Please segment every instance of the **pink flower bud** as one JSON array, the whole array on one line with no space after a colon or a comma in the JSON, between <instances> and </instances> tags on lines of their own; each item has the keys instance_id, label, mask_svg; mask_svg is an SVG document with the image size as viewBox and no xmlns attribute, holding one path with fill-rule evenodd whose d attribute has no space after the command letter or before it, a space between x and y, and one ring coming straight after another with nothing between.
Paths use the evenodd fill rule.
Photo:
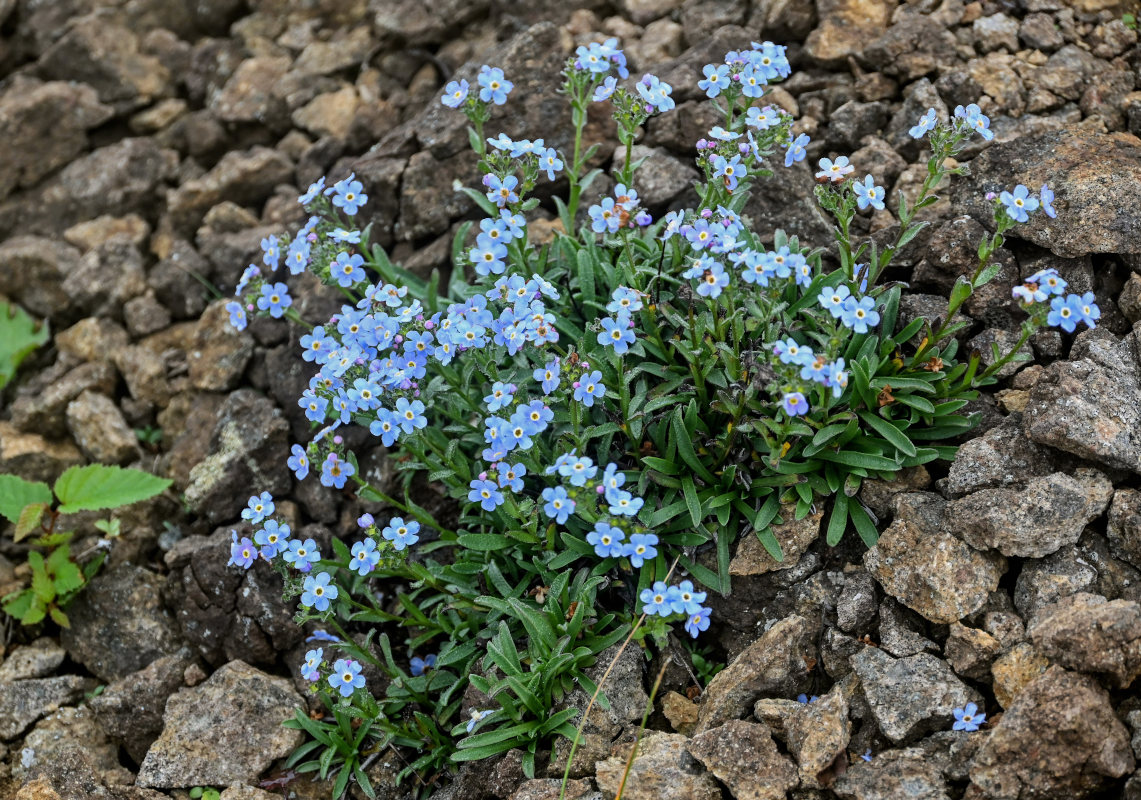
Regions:
<instances>
[{"instance_id":1,"label":"pink flower bud","mask_svg":"<svg viewBox=\"0 0 1141 800\"><path fill-rule=\"evenodd\" d=\"M343 438L339 435L335 435L333 438L333 442L338 445L343 443Z\"/></svg>"},{"instance_id":2,"label":"pink flower bud","mask_svg":"<svg viewBox=\"0 0 1141 800\"><path fill-rule=\"evenodd\" d=\"M485 472L480 472L478 476L479 481L480 480L486 480L487 478L487 473Z\"/></svg>"},{"instance_id":3,"label":"pink flower bud","mask_svg":"<svg viewBox=\"0 0 1141 800\"><path fill-rule=\"evenodd\" d=\"M578 381L576 381L572 383L573 388L579 388L580 386L580 382Z\"/></svg>"}]
</instances>

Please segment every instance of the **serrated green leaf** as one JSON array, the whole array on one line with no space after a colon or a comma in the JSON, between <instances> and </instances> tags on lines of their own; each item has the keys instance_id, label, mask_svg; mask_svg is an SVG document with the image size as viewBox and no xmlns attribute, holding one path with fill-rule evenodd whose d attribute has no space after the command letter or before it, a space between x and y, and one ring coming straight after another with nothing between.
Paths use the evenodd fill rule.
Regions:
<instances>
[{"instance_id":1,"label":"serrated green leaf","mask_svg":"<svg viewBox=\"0 0 1141 800\"><path fill-rule=\"evenodd\" d=\"M140 470L97 464L81 467L72 467L65 471L55 483L54 490L61 503L59 511L63 513L72 513L83 510L99 510L120 507L144 500L159 494L170 486L172 482Z\"/></svg>"},{"instance_id":2,"label":"serrated green leaf","mask_svg":"<svg viewBox=\"0 0 1141 800\"><path fill-rule=\"evenodd\" d=\"M4 387L13 377L21 362L37 348L45 343L49 336L49 328L46 322L38 324L21 308L0 300L0 388Z\"/></svg>"},{"instance_id":3,"label":"serrated green leaf","mask_svg":"<svg viewBox=\"0 0 1141 800\"><path fill-rule=\"evenodd\" d=\"M20 516L28 505L33 503L50 504L52 500L51 489L44 483L28 481L15 475L5 474L0 476L0 514L13 523L18 524Z\"/></svg>"},{"instance_id":4,"label":"serrated green leaf","mask_svg":"<svg viewBox=\"0 0 1141 800\"><path fill-rule=\"evenodd\" d=\"M49 507L46 503L29 503L21 512L17 521L13 539L14 542L19 542L39 527L41 519Z\"/></svg>"}]
</instances>

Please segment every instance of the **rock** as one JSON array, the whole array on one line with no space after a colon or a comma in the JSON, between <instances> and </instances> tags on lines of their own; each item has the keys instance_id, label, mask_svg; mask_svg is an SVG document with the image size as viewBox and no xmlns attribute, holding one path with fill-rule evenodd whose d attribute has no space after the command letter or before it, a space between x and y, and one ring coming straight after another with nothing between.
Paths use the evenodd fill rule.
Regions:
<instances>
[{"instance_id":1,"label":"rock","mask_svg":"<svg viewBox=\"0 0 1141 800\"><path fill-rule=\"evenodd\" d=\"M281 726L303 702L287 679L272 677L240 661L233 661L222 667L203 684L177 692L167 701L161 735L150 748L139 770L137 784L145 787L164 788L241 783L253 784L274 759L285 757L304 740L304 733Z\"/></svg>"},{"instance_id":2,"label":"rock","mask_svg":"<svg viewBox=\"0 0 1141 800\"><path fill-rule=\"evenodd\" d=\"M143 346L129 346L111 353L117 368L121 372L132 398L140 402L164 408L169 403L173 390L167 378L167 367L163 356Z\"/></svg>"},{"instance_id":3,"label":"rock","mask_svg":"<svg viewBox=\"0 0 1141 800\"><path fill-rule=\"evenodd\" d=\"M829 146L842 151L852 151L859 147L861 141L866 137L880 133L889 118L889 104L885 102L859 102L854 100L843 104L834 110L830 116L826 141ZM858 170L865 170L864 164L854 160Z\"/></svg>"},{"instance_id":4,"label":"rock","mask_svg":"<svg viewBox=\"0 0 1141 800\"><path fill-rule=\"evenodd\" d=\"M167 94L170 89L170 74L156 58L139 52L138 41L133 31L103 16L89 15L73 22L62 37L42 55L38 64L38 72L45 78L86 83L96 90L100 102L116 107L120 111L130 111Z\"/></svg>"},{"instance_id":5,"label":"rock","mask_svg":"<svg viewBox=\"0 0 1141 800\"><path fill-rule=\"evenodd\" d=\"M72 658L82 664L104 681L115 681L141 669L160 657L176 652L181 644L175 621L163 607L160 591L162 579L143 568L128 564L122 564L94 578L68 609L71 626L61 632L61 642Z\"/></svg>"},{"instance_id":6,"label":"rock","mask_svg":"<svg viewBox=\"0 0 1141 800\"><path fill-rule=\"evenodd\" d=\"M153 292L148 292L127 302L123 308L124 319L128 331L134 338L141 338L167 328L171 322L171 316L168 310L158 302Z\"/></svg>"},{"instance_id":7,"label":"rock","mask_svg":"<svg viewBox=\"0 0 1141 800\"><path fill-rule=\"evenodd\" d=\"M779 173L780 180L762 179L751 187L751 192L742 213L753 220L755 230L764 231L783 229L790 235L798 235L802 244L806 243L816 246L828 246L834 241L831 224L824 215L815 201L813 190L815 183L812 169L801 163Z\"/></svg>"},{"instance_id":8,"label":"rock","mask_svg":"<svg viewBox=\"0 0 1141 800\"><path fill-rule=\"evenodd\" d=\"M1002 644L994 637L985 631L965 626L957 622L951 624L949 633L945 646L946 659L958 675L971 680L983 680L989 673L992 662L1002 649Z\"/></svg>"},{"instance_id":9,"label":"rock","mask_svg":"<svg viewBox=\"0 0 1141 800\"><path fill-rule=\"evenodd\" d=\"M137 214L130 214L122 217L104 215L92 220L81 222L64 231L64 239L85 253L116 237L124 238L137 248L141 249L145 244L150 234L150 225Z\"/></svg>"},{"instance_id":10,"label":"rock","mask_svg":"<svg viewBox=\"0 0 1141 800\"><path fill-rule=\"evenodd\" d=\"M0 204L0 229L17 230L35 234L56 234L80 222L108 214L120 216L136 213L149 217L157 206L157 191L161 183L174 175L178 161L177 152L161 149L151 138L125 138L73 161L52 177L30 192Z\"/></svg>"},{"instance_id":11,"label":"rock","mask_svg":"<svg viewBox=\"0 0 1141 800\"><path fill-rule=\"evenodd\" d=\"M1118 307L1127 320L1131 323L1141 322L1141 276L1137 273L1131 273L1117 300Z\"/></svg>"},{"instance_id":12,"label":"rock","mask_svg":"<svg viewBox=\"0 0 1141 800\"><path fill-rule=\"evenodd\" d=\"M254 343L249 333L235 329L229 322L229 314L225 308L226 300L219 300L209 306L196 325L191 349L186 353L191 385L197 389L209 391L229 391L237 387L254 352Z\"/></svg>"},{"instance_id":13,"label":"rock","mask_svg":"<svg viewBox=\"0 0 1141 800\"><path fill-rule=\"evenodd\" d=\"M118 407L105 395L90 391L86 391L67 405L67 421L69 430L86 457L94 462L124 465L138 458L141 454L137 437L134 432L127 424Z\"/></svg>"},{"instance_id":14,"label":"rock","mask_svg":"<svg viewBox=\"0 0 1141 800\"><path fill-rule=\"evenodd\" d=\"M917 494L902 495L897 504L896 519L881 535L876 545L864 555L864 566L890 595L933 622L946 623L955 621L980 608L1007 568L1005 559L996 554L979 552L948 531L957 529L946 517L947 506L937 495Z\"/></svg>"},{"instance_id":15,"label":"rock","mask_svg":"<svg viewBox=\"0 0 1141 800\"><path fill-rule=\"evenodd\" d=\"M697 705L683 695L675 691L667 691L661 696L660 707L661 713L667 718L675 731L684 735L691 734L697 721L698 711Z\"/></svg>"},{"instance_id":16,"label":"rock","mask_svg":"<svg viewBox=\"0 0 1141 800\"><path fill-rule=\"evenodd\" d=\"M695 736L687 745L688 752L697 759L725 785L737 800L783 800L788 790L797 785L796 767L789 758L779 752L769 730L765 725L738 720L734 720Z\"/></svg>"},{"instance_id":17,"label":"rock","mask_svg":"<svg viewBox=\"0 0 1141 800\"><path fill-rule=\"evenodd\" d=\"M1050 14L1038 12L1025 15L1019 27L1019 38L1027 47L1048 52L1056 50L1066 42Z\"/></svg>"},{"instance_id":18,"label":"rock","mask_svg":"<svg viewBox=\"0 0 1141 800\"><path fill-rule=\"evenodd\" d=\"M509 800L561 800L604 800L603 795L595 789L592 781L588 779L568 780L563 791L563 780L551 778L549 779L535 779L524 782L515 792L511 794Z\"/></svg>"},{"instance_id":19,"label":"rock","mask_svg":"<svg viewBox=\"0 0 1141 800\"><path fill-rule=\"evenodd\" d=\"M913 741L926 733L949 726L954 722L953 709L964 707L967 702L984 703L980 694L964 684L942 660L926 652L896 660L878 648L868 646L851 658L851 665L862 682L863 690L873 717L883 734L895 744Z\"/></svg>"},{"instance_id":20,"label":"rock","mask_svg":"<svg viewBox=\"0 0 1141 800\"><path fill-rule=\"evenodd\" d=\"M642 162L636 174L636 187L644 204L650 207L655 207L665 204L690 187L699 179L698 173L691 165L672 155L662 147L653 148L635 144L632 149L631 158L633 163ZM619 147L615 153L612 172L616 180L625 157L624 148Z\"/></svg>"},{"instance_id":21,"label":"rock","mask_svg":"<svg viewBox=\"0 0 1141 800\"><path fill-rule=\"evenodd\" d=\"M959 497L981 489L1016 486L1031 478L1043 477L1057 471L1060 465L1053 451L1034 442L1024 433L1021 414L1012 414L997 426L961 445L945 479L939 483L939 490L952 497Z\"/></svg>"},{"instance_id":22,"label":"rock","mask_svg":"<svg viewBox=\"0 0 1141 800\"><path fill-rule=\"evenodd\" d=\"M55 763L63 759L69 751L79 750L99 777L108 782L122 783L130 781L132 777L118 763L118 747L110 741L104 732L96 722L89 708L71 708L62 708L39 722L25 737L22 744L20 761L14 765L12 777L21 783L33 774L37 765L43 763Z\"/></svg>"},{"instance_id":23,"label":"rock","mask_svg":"<svg viewBox=\"0 0 1141 800\"><path fill-rule=\"evenodd\" d=\"M1087 591L1096 591L1098 576L1097 566L1074 546L1065 547L1045 558L1031 560L1024 563L1015 586L1014 603L1019 613L1028 618L1043 607L1076 593Z\"/></svg>"},{"instance_id":24,"label":"rock","mask_svg":"<svg viewBox=\"0 0 1141 800\"><path fill-rule=\"evenodd\" d=\"M621 0L621 7L627 17L636 25L645 25L678 9L682 4L682 0Z\"/></svg>"},{"instance_id":25,"label":"rock","mask_svg":"<svg viewBox=\"0 0 1141 800\"><path fill-rule=\"evenodd\" d=\"M1108 601L1100 595L1077 593L1039 610L1027 629L1027 634L1036 648L1053 662L1063 667L1085 673L1099 674L1108 677L1117 688L1128 688L1141 673L1141 604L1124 600Z\"/></svg>"},{"instance_id":26,"label":"rock","mask_svg":"<svg viewBox=\"0 0 1141 800\"><path fill-rule=\"evenodd\" d=\"M293 113L292 118L294 125L308 131L318 137L329 136L343 140L348 136L358 112L361 102L357 92L353 87L347 86L337 91L320 94L306 105Z\"/></svg>"},{"instance_id":27,"label":"rock","mask_svg":"<svg viewBox=\"0 0 1141 800\"><path fill-rule=\"evenodd\" d=\"M992 144L972 162L971 176L957 183L953 191L955 210L985 221L990 219L990 206L984 195L989 191L1000 192L1020 182L1035 189L1047 182L1056 194L1057 220L1051 220L1043 214L1033 215L1028 223L1011 230L1012 235L1022 238L1070 259L1092 253L1141 254L1141 239L1135 218L1124 210L1141 205L1141 142L1129 134L1098 134L1079 128L1068 128L1023 136L1012 141ZM1079 75L1079 87L1088 79Z\"/></svg>"},{"instance_id":28,"label":"rock","mask_svg":"<svg viewBox=\"0 0 1141 800\"><path fill-rule=\"evenodd\" d=\"M172 655L160 657L143 669L111 683L101 694L87 701L100 727L112 738L124 746L132 759L137 763L142 762L150 746L162 731L164 709L168 698L183 686L185 671L197 662L190 650L185 648Z\"/></svg>"},{"instance_id":29,"label":"rock","mask_svg":"<svg viewBox=\"0 0 1141 800\"><path fill-rule=\"evenodd\" d=\"M884 480L877 478L869 478L862 481L859 495L859 499L879 517L882 522L888 522L893 518L896 499L900 494L923 491L931 486L931 476L924 466L919 466L906 468L893 475L891 480Z\"/></svg>"},{"instance_id":30,"label":"rock","mask_svg":"<svg viewBox=\"0 0 1141 800\"><path fill-rule=\"evenodd\" d=\"M395 45L412 47L445 42L450 34L487 13L488 0L476 0L469 2L462 0L446 0L430 7L414 0L371 0L369 10L372 15L373 31L381 47L389 48Z\"/></svg>"},{"instance_id":31,"label":"rock","mask_svg":"<svg viewBox=\"0 0 1141 800\"><path fill-rule=\"evenodd\" d=\"M17 474L29 480L36 480L51 483L69 467L84 464L84 458L76 446L69 440L51 441L37 434L23 433L7 422L0 421L0 472L12 474Z\"/></svg>"},{"instance_id":32,"label":"rock","mask_svg":"<svg viewBox=\"0 0 1141 800\"><path fill-rule=\"evenodd\" d=\"M4 141L7 155L0 167L0 200L18 189L31 187L56 169L66 164L85 150L88 144L87 131L102 124L113 115L113 110L100 102L94 90L86 85L61 82L41 83L28 81L12 83L0 96L0 141Z\"/></svg>"},{"instance_id":33,"label":"rock","mask_svg":"<svg viewBox=\"0 0 1141 800\"><path fill-rule=\"evenodd\" d=\"M1111 550L1115 556L1141 569L1141 491L1125 488L1116 490L1108 515L1107 536Z\"/></svg>"},{"instance_id":34,"label":"rock","mask_svg":"<svg viewBox=\"0 0 1141 800\"><path fill-rule=\"evenodd\" d=\"M1039 558L1077 541L1086 525L1105 511L1113 494L1112 483L1099 471L1079 467L1072 476L1061 472L1029 480L1023 489L983 489L948 504L947 520L968 544L981 549L996 549L1004 555Z\"/></svg>"},{"instance_id":35,"label":"rock","mask_svg":"<svg viewBox=\"0 0 1141 800\"><path fill-rule=\"evenodd\" d=\"M240 389L229 396L223 406L210 440L208 456L190 470L190 482L185 491L186 500L191 509L215 523L233 518L249 496L265 491L278 495L287 492L291 485L291 475L280 455L288 450L289 428L279 410L267 399L248 389Z\"/></svg>"},{"instance_id":36,"label":"rock","mask_svg":"<svg viewBox=\"0 0 1141 800\"><path fill-rule=\"evenodd\" d=\"M905 81L911 81L934 72L938 69L956 61L954 35L943 25L929 17L921 15L909 15L898 21L880 35L857 47L854 55L868 66ZM908 127L916 123L909 121Z\"/></svg>"},{"instance_id":37,"label":"rock","mask_svg":"<svg viewBox=\"0 0 1141 800\"><path fill-rule=\"evenodd\" d=\"M247 59L242 62L222 88L211 100L210 107L217 119L225 123L257 123L279 132L288 127L289 109L281 84L292 63L290 58L267 56Z\"/></svg>"},{"instance_id":38,"label":"rock","mask_svg":"<svg viewBox=\"0 0 1141 800\"><path fill-rule=\"evenodd\" d=\"M735 660L713 678L702 695L697 730L704 731L734 719L744 718L756 700L764 694L792 696L808 688L809 662L816 659L815 630L810 621L796 614L778 621L752 644L739 654Z\"/></svg>"},{"instance_id":39,"label":"rock","mask_svg":"<svg viewBox=\"0 0 1141 800\"><path fill-rule=\"evenodd\" d=\"M746 535L739 538L736 552L730 564L730 575L739 576L758 575L794 567L812 543L819 538L819 528L824 513L823 508L797 521L794 516L794 506L782 507L783 524L772 526L771 531L780 544L783 560L778 562L769 554L756 535Z\"/></svg>"},{"instance_id":40,"label":"rock","mask_svg":"<svg viewBox=\"0 0 1141 800\"><path fill-rule=\"evenodd\" d=\"M58 326L61 322L71 323L79 313L70 307L69 297L64 287L67 279L79 268L80 252L62 242L34 236L15 236L0 244L0 262L5 264L6 269L0 271L0 292L35 315L49 318Z\"/></svg>"},{"instance_id":41,"label":"rock","mask_svg":"<svg viewBox=\"0 0 1141 800\"><path fill-rule=\"evenodd\" d=\"M64 705L80 701L85 693L95 688L96 680L69 675L50 678L0 682L0 740L13 740L37 720Z\"/></svg>"},{"instance_id":42,"label":"rock","mask_svg":"<svg viewBox=\"0 0 1141 800\"><path fill-rule=\"evenodd\" d=\"M211 273L211 266L186 240L176 239L167 255L150 268L147 275L148 286L155 292L155 296L176 320L198 319L208 302L207 291L195 275L208 279Z\"/></svg>"},{"instance_id":43,"label":"rock","mask_svg":"<svg viewBox=\"0 0 1141 800\"><path fill-rule=\"evenodd\" d=\"M266 199L278 184L291 182L293 175L293 164L283 153L263 147L256 146L246 151L232 151L226 154L217 165L203 176L186 182L169 196L169 207L172 223L178 231L190 232L197 228L208 210L225 200L244 205L253 205Z\"/></svg>"},{"instance_id":44,"label":"rock","mask_svg":"<svg viewBox=\"0 0 1141 800\"><path fill-rule=\"evenodd\" d=\"M43 390L30 395L21 395L11 405L13 425L27 433L37 433L56 438L67 436L66 411L68 404L87 391L108 395L114 392L117 380L116 370L107 362L88 362L71 369L61 378L52 382Z\"/></svg>"},{"instance_id":45,"label":"rock","mask_svg":"<svg viewBox=\"0 0 1141 800\"><path fill-rule=\"evenodd\" d=\"M1135 765L1127 731L1114 713L1108 694L1090 678L1053 666L1023 689L978 752L970 769L970 783L986 797L996 800L1029 800L1064 797L1082 800L1132 771Z\"/></svg>"},{"instance_id":46,"label":"rock","mask_svg":"<svg viewBox=\"0 0 1141 800\"><path fill-rule=\"evenodd\" d=\"M129 337L122 326L111 320L103 318L85 318L55 336L55 344L60 351L82 360L91 362L112 361L115 353L128 346Z\"/></svg>"},{"instance_id":47,"label":"rock","mask_svg":"<svg viewBox=\"0 0 1141 800\"><path fill-rule=\"evenodd\" d=\"M113 238L86 253L82 258L77 269L64 284L64 289L73 305L87 316L101 316L120 317L124 303L142 294L146 288L144 267L141 254L131 242L123 238Z\"/></svg>"},{"instance_id":48,"label":"rock","mask_svg":"<svg viewBox=\"0 0 1141 800\"><path fill-rule=\"evenodd\" d=\"M809 57L825 66L840 66L847 57L863 50L867 42L881 35L888 27L891 15L897 3L892 0L823 0L817 3L817 10L820 23L809 35L804 46L804 52Z\"/></svg>"},{"instance_id":49,"label":"rock","mask_svg":"<svg viewBox=\"0 0 1141 800\"><path fill-rule=\"evenodd\" d=\"M822 788L830 784L833 777L832 769L834 764L843 757L851 736L851 723L848 718L849 705L839 687L834 687L829 693L807 704L802 704L789 718L786 724L787 746L799 765L799 775L802 786Z\"/></svg>"},{"instance_id":50,"label":"rock","mask_svg":"<svg viewBox=\"0 0 1141 800\"><path fill-rule=\"evenodd\" d=\"M980 368L989 368L995 361L992 348L997 345L1001 357L1005 357L1019 343L1020 334L1013 331L996 328L987 328L968 341L967 346L971 352L976 351L980 353ZM1015 357L1000 368L994 375L1001 380L1009 378L1034 360L1034 352L1029 343L1024 343ZM1004 295L1006 290L1004 284L1002 288ZM1024 360L1016 360L1021 356Z\"/></svg>"},{"instance_id":51,"label":"rock","mask_svg":"<svg viewBox=\"0 0 1141 800\"><path fill-rule=\"evenodd\" d=\"M867 633L876 618L878 605L874 580L866 572L860 571L847 574L847 579L836 606L837 626L844 632L858 635Z\"/></svg>"},{"instance_id":52,"label":"rock","mask_svg":"<svg viewBox=\"0 0 1141 800\"><path fill-rule=\"evenodd\" d=\"M1005 710L1010 707L1021 690L1031 683L1050 666L1050 661L1030 644L1023 642L1015 645L996 659L992 665L991 670L993 681L992 687L997 701Z\"/></svg>"},{"instance_id":53,"label":"rock","mask_svg":"<svg viewBox=\"0 0 1141 800\"><path fill-rule=\"evenodd\" d=\"M902 750L892 750L875 755L869 763L859 759L838 779L833 788L837 796L843 800L944 800L951 800L945 781L939 769L927 759L915 747Z\"/></svg>"},{"instance_id":54,"label":"rock","mask_svg":"<svg viewBox=\"0 0 1141 800\"><path fill-rule=\"evenodd\" d=\"M1019 22L1001 12L974 20L972 27L977 47L984 53L1002 49L1012 53L1019 49Z\"/></svg>"},{"instance_id":55,"label":"rock","mask_svg":"<svg viewBox=\"0 0 1141 800\"><path fill-rule=\"evenodd\" d=\"M721 792L716 782L688 752L686 736L648 731L638 746L638 752L629 771L623 796L629 800L720 800ZM614 756L598 763L596 780L603 793L616 794L626 772L628 749L624 748Z\"/></svg>"},{"instance_id":56,"label":"rock","mask_svg":"<svg viewBox=\"0 0 1141 800\"><path fill-rule=\"evenodd\" d=\"M10 652L0 664L0 684L21 680L47 677L62 663L66 653L53 639L42 637L27 645L21 646Z\"/></svg>"}]
</instances>

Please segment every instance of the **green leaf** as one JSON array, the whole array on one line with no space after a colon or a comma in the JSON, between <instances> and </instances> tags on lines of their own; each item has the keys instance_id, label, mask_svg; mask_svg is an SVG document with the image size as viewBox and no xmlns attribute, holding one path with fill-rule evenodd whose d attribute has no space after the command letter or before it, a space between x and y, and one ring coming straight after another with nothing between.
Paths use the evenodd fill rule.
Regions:
<instances>
[{"instance_id":1,"label":"green leaf","mask_svg":"<svg viewBox=\"0 0 1141 800\"><path fill-rule=\"evenodd\" d=\"M494 551L504 549L513 545L513 540L503 535L495 534L468 533L459 535L456 541L460 546L477 551Z\"/></svg>"},{"instance_id":2,"label":"green leaf","mask_svg":"<svg viewBox=\"0 0 1141 800\"><path fill-rule=\"evenodd\" d=\"M816 458L831 461L853 467L874 470L890 471L894 472L900 468L897 460L887 458L881 455L877 455L848 450L850 451L840 451L835 453L825 452L818 454Z\"/></svg>"},{"instance_id":3,"label":"green leaf","mask_svg":"<svg viewBox=\"0 0 1141 800\"><path fill-rule=\"evenodd\" d=\"M698 458L694 450L691 435L688 431L683 418L680 406L675 408L672 418L672 432L676 442L679 456L705 482L711 484L717 483L715 478Z\"/></svg>"},{"instance_id":4,"label":"green leaf","mask_svg":"<svg viewBox=\"0 0 1141 800\"><path fill-rule=\"evenodd\" d=\"M682 485L684 499L692 521L695 527L701 525L703 517L701 506L692 478L688 476L684 476L681 481Z\"/></svg>"},{"instance_id":5,"label":"green leaf","mask_svg":"<svg viewBox=\"0 0 1141 800\"><path fill-rule=\"evenodd\" d=\"M44 483L27 481L14 475L5 474L0 476L0 514L13 523L18 524L20 517L26 506L33 503L50 504L52 500L51 489Z\"/></svg>"},{"instance_id":6,"label":"green leaf","mask_svg":"<svg viewBox=\"0 0 1141 800\"><path fill-rule=\"evenodd\" d=\"M861 419L903 454L910 457L916 455L916 448L909 438L897 427L887 420L876 414L864 411L857 412Z\"/></svg>"},{"instance_id":7,"label":"green leaf","mask_svg":"<svg viewBox=\"0 0 1141 800\"><path fill-rule=\"evenodd\" d=\"M49 507L47 503L31 503L24 507L19 516L14 534L13 541L18 542L34 531L40 524L41 519Z\"/></svg>"},{"instance_id":8,"label":"green leaf","mask_svg":"<svg viewBox=\"0 0 1141 800\"><path fill-rule=\"evenodd\" d=\"M849 504L848 510L849 514L858 533L865 544L869 548L874 546L878 540L878 532L874 524L861 504L857 501Z\"/></svg>"},{"instance_id":9,"label":"green leaf","mask_svg":"<svg viewBox=\"0 0 1141 800\"><path fill-rule=\"evenodd\" d=\"M120 507L144 500L159 494L168 488L172 482L143 471L97 464L83 467L71 467L55 482L54 490L61 503L59 511L63 513L72 513L83 510L97 510Z\"/></svg>"},{"instance_id":10,"label":"green leaf","mask_svg":"<svg viewBox=\"0 0 1141 800\"><path fill-rule=\"evenodd\" d=\"M826 533L826 543L833 547L840 542L845 531L848 515L849 498L842 492L836 495L832 513Z\"/></svg>"},{"instance_id":11,"label":"green leaf","mask_svg":"<svg viewBox=\"0 0 1141 800\"><path fill-rule=\"evenodd\" d=\"M972 293L973 289L970 279L965 276L959 276L954 285L950 297L950 307L958 309Z\"/></svg>"},{"instance_id":12,"label":"green leaf","mask_svg":"<svg viewBox=\"0 0 1141 800\"><path fill-rule=\"evenodd\" d=\"M38 324L21 308L0 300L0 388L4 387L13 377L21 362L37 348L45 343L50 335L47 323ZM17 269L10 265L5 269Z\"/></svg>"}]
</instances>

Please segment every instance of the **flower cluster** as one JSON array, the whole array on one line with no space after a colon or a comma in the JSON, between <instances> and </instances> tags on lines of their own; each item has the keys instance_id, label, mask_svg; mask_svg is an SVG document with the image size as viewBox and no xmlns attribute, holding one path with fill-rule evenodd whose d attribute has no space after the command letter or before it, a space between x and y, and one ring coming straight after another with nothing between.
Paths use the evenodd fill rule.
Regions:
<instances>
[{"instance_id":1,"label":"flower cluster","mask_svg":"<svg viewBox=\"0 0 1141 800\"><path fill-rule=\"evenodd\" d=\"M1092 292L1064 295L1068 283L1059 276L1056 269L1048 268L1031 275L1023 284L1013 288L1011 296L1020 301L1024 309L1039 316L1045 311L1047 325L1060 328L1068 333L1073 333L1078 323L1083 323L1089 328L1094 328L1101 314ZM1048 311L1042 304L1049 300Z\"/></svg>"},{"instance_id":2,"label":"flower cluster","mask_svg":"<svg viewBox=\"0 0 1141 800\"><path fill-rule=\"evenodd\" d=\"M656 615L668 618L678 614L685 615L685 630L695 639L700 632L709 629L711 609L700 604L708 597L706 592L697 591L690 580L685 580L676 585L668 586L664 581L656 581L653 586L642 591L639 599L643 604L642 611L648 615Z\"/></svg>"},{"instance_id":3,"label":"flower cluster","mask_svg":"<svg viewBox=\"0 0 1141 800\"><path fill-rule=\"evenodd\" d=\"M791 67L787 59L785 47L767 41L763 43L752 42L752 49L726 52L723 64L706 64L703 68L704 78L698 82L698 86L710 98L716 98L723 93L730 94L734 92L749 98L757 98L763 95L764 87L774 80L787 77L791 74Z\"/></svg>"}]
</instances>

